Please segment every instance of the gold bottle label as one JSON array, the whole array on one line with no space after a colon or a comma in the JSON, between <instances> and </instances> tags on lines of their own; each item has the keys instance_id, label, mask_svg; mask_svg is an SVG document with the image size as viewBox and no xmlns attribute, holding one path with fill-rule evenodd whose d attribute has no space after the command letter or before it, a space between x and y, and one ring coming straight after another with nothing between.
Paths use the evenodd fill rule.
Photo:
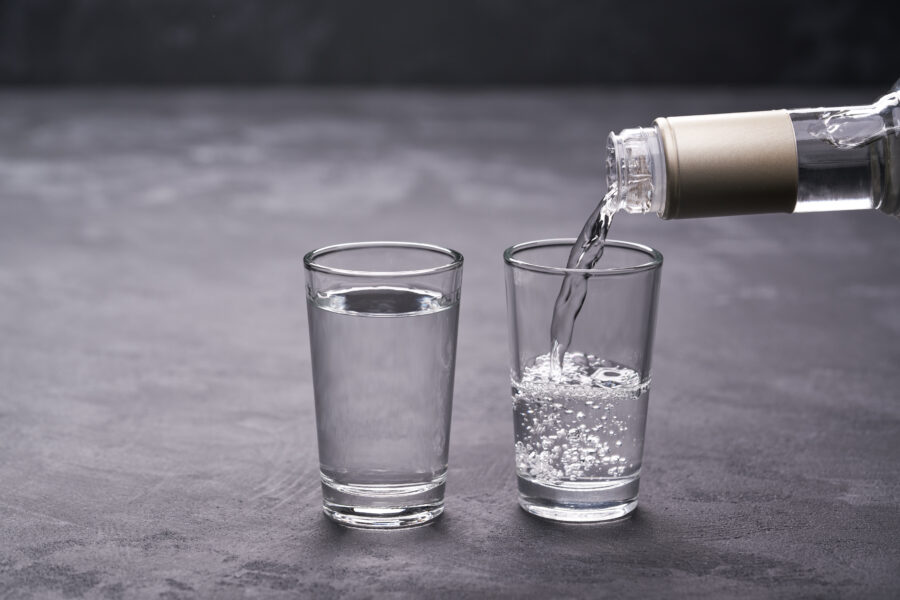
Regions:
<instances>
[{"instance_id":1,"label":"gold bottle label","mask_svg":"<svg viewBox=\"0 0 900 600\"><path fill-rule=\"evenodd\" d=\"M798 163L795 137L790 117L785 110L660 118L654 122L660 133L666 161L666 203L662 218L671 219L780 212L793 212L796 202L798 186Z\"/></svg>"}]
</instances>

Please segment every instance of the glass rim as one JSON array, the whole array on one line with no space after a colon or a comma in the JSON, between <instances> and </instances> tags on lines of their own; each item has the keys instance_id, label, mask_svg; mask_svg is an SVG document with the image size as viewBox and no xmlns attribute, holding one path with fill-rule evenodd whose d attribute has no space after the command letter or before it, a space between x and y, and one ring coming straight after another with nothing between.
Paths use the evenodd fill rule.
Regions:
<instances>
[{"instance_id":1,"label":"glass rim","mask_svg":"<svg viewBox=\"0 0 900 600\"><path fill-rule=\"evenodd\" d=\"M333 275L367 277L403 277L429 275L440 273L456 269L462 266L464 259L462 254L455 250L436 245L417 242L391 241L368 241L366 242L352 242L329 245L315 249L305 254L303 258L304 265L308 270ZM317 262L316 259L329 254L346 250L363 249L368 248L396 248L420 250L424 250L444 255L452 259L450 262L433 267L421 269L382 271L350 269L327 266Z\"/></svg>"},{"instance_id":2,"label":"glass rim","mask_svg":"<svg viewBox=\"0 0 900 600\"><path fill-rule=\"evenodd\" d=\"M663 262L663 256L658 250L643 244L619 240L606 240L605 245L612 247L623 248L639 252L649 257L648 261L640 264L623 267L614 267L585 269L547 266L526 261L515 257L515 254L521 251L536 248L551 246L573 245L577 238L552 238L519 243L509 247L503 252L503 257L506 264L531 271L554 274L611 275L640 272L660 268Z\"/></svg>"}]
</instances>

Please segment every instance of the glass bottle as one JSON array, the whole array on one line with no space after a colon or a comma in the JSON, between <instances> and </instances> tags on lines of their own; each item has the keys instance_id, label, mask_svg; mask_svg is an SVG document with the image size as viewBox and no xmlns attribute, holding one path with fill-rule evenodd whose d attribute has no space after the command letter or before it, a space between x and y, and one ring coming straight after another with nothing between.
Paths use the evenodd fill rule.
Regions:
<instances>
[{"instance_id":1,"label":"glass bottle","mask_svg":"<svg viewBox=\"0 0 900 600\"><path fill-rule=\"evenodd\" d=\"M614 209L635 213L655 212L665 219L780 212L800 212L875 209L900 217L900 80L892 91L870 105L660 118L649 128L632 128L608 135L607 178L610 189L615 185L619 193L611 201Z\"/></svg>"}]
</instances>

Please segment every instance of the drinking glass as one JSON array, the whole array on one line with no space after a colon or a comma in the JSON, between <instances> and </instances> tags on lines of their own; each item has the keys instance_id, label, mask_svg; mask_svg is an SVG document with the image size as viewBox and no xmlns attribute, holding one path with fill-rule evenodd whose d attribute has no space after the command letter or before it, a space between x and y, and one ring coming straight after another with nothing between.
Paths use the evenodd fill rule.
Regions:
<instances>
[{"instance_id":1,"label":"drinking glass","mask_svg":"<svg viewBox=\"0 0 900 600\"><path fill-rule=\"evenodd\" d=\"M572 522L599 522L624 517L636 508L650 385L650 368L662 255L652 248L631 242L607 241L604 253L594 269L571 269L564 267L574 239L553 239L518 244L504 251L509 328L516 467L520 506L529 513L552 520ZM551 318L565 276L584 278L588 294L575 321L572 339L560 368L551 368Z\"/></svg>"},{"instance_id":2,"label":"drinking glass","mask_svg":"<svg viewBox=\"0 0 900 600\"><path fill-rule=\"evenodd\" d=\"M304 258L317 431L324 512L335 521L350 526L376 528L399 528L429 523L443 512L463 257L456 251L427 244L403 242L365 242L329 246L309 252Z\"/></svg>"}]
</instances>

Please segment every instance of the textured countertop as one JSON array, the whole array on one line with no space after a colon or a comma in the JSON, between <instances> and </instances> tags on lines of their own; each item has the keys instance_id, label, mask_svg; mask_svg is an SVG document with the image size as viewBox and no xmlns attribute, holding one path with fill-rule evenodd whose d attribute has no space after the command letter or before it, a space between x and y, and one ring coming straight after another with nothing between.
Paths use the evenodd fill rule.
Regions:
<instances>
[{"instance_id":1,"label":"textured countertop","mask_svg":"<svg viewBox=\"0 0 900 600\"><path fill-rule=\"evenodd\" d=\"M511 92L203 91L0 91L0 598L485 597L892 597L900 582L900 221L875 213L758 216L665 223L653 216L619 216L610 237L650 243L665 255L640 506L631 520L603 526L561 526L530 517L516 507L501 250L526 239L574 235L602 193L605 137L609 130L649 123L654 116L870 101L873 90L639 90ZM343 530L321 515L301 255L320 244L381 238L425 241L451 246L466 255L446 512L434 526L399 532Z\"/></svg>"}]
</instances>

